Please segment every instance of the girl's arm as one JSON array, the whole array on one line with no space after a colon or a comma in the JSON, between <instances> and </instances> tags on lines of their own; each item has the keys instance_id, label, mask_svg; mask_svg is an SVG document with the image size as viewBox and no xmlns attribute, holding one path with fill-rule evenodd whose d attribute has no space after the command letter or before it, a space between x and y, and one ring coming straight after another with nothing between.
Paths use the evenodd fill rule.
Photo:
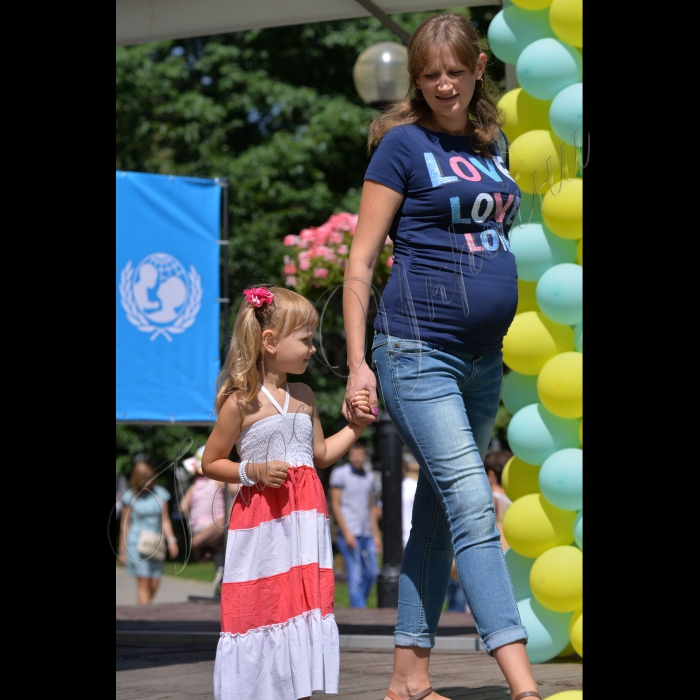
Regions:
<instances>
[{"instance_id":1,"label":"girl's arm","mask_svg":"<svg viewBox=\"0 0 700 700\"><path fill-rule=\"evenodd\" d=\"M209 478L227 483L239 483L238 468L239 464L230 460L229 456L240 433L243 416L235 392L225 402L219 412L213 429L206 442L201 461L202 473Z\"/></svg>"},{"instance_id":2,"label":"girl's arm","mask_svg":"<svg viewBox=\"0 0 700 700\"><path fill-rule=\"evenodd\" d=\"M232 461L229 457L240 433L243 418L243 414L236 395L232 394L226 401L219 412L215 425L206 443L201 463L203 474L211 479L229 484L240 484L239 473L240 463ZM257 463L249 462L245 468L246 473L252 481L257 481L278 489L286 479L286 472L290 465L280 460L272 460L268 462Z\"/></svg>"},{"instance_id":3,"label":"girl's arm","mask_svg":"<svg viewBox=\"0 0 700 700\"><path fill-rule=\"evenodd\" d=\"M179 550L176 536L175 538L172 523L169 514L168 501L164 501L161 508L162 514L162 529L167 541L168 552L172 558L176 557Z\"/></svg>"},{"instance_id":4,"label":"girl's arm","mask_svg":"<svg viewBox=\"0 0 700 700\"><path fill-rule=\"evenodd\" d=\"M310 397L308 402L312 407L314 423L313 446L314 465L318 468L326 468L337 462L362 435L366 426L350 423L332 436L325 438L318 413L313 392L309 389Z\"/></svg>"},{"instance_id":5,"label":"girl's arm","mask_svg":"<svg viewBox=\"0 0 700 700\"><path fill-rule=\"evenodd\" d=\"M366 180L363 186L357 223L344 276L343 295L343 314L347 345L347 359L349 375L342 413L350 421L361 421L368 424L378 419L355 410L349 400L359 389L369 389L371 408L377 407L376 378L365 360L366 336L366 326L370 300L370 291L374 273L393 219L403 200L403 195L377 182Z\"/></svg>"}]
</instances>

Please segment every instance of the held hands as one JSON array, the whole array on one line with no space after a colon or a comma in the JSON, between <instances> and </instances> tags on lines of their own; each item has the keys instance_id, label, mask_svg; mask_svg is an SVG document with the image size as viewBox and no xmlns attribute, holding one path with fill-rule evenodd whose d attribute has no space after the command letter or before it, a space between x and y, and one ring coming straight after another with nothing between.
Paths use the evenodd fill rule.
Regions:
<instances>
[{"instance_id":1,"label":"held hands","mask_svg":"<svg viewBox=\"0 0 700 700\"><path fill-rule=\"evenodd\" d=\"M350 400L350 404L356 412L360 412L368 415L372 414L372 409L370 405L370 398L369 400L370 392L366 388L357 392Z\"/></svg>"},{"instance_id":2,"label":"held hands","mask_svg":"<svg viewBox=\"0 0 700 700\"><path fill-rule=\"evenodd\" d=\"M179 552L178 544L177 543L177 539L173 537L174 538L168 538L167 546L170 557L174 559L176 558Z\"/></svg>"},{"instance_id":3,"label":"held hands","mask_svg":"<svg viewBox=\"0 0 700 700\"><path fill-rule=\"evenodd\" d=\"M378 405L376 393L376 377L364 361L359 369L348 377L344 402L342 409L342 414L349 422L365 426L378 421Z\"/></svg>"}]
</instances>

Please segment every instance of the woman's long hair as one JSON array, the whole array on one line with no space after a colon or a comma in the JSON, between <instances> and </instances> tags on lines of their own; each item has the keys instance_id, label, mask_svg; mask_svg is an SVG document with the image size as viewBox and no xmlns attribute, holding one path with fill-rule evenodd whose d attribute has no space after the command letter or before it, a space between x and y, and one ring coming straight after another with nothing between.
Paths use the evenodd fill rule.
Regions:
<instances>
[{"instance_id":1,"label":"woman's long hair","mask_svg":"<svg viewBox=\"0 0 700 700\"><path fill-rule=\"evenodd\" d=\"M283 287L262 287L273 293L274 299L271 303L256 307L250 304L243 294L232 333L231 341L227 359L218 376L215 408L218 413L226 400L233 392L238 391L241 403L249 403L257 396L262 375L262 358L261 337L264 330L271 329L276 338L282 338L299 328L308 326L316 327L318 323L318 314L311 302L297 293Z\"/></svg>"},{"instance_id":2,"label":"woman's long hair","mask_svg":"<svg viewBox=\"0 0 700 700\"><path fill-rule=\"evenodd\" d=\"M415 83L433 55L447 49L453 51L460 61L472 71L476 71L479 54L484 52L481 38L468 18L456 12L432 15L422 22L412 35L409 42L407 67L410 78L408 91L405 98L392 104L370 123L367 145L370 154L388 131L395 126L414 124L422 120L431 120L432 111ZM503 119L497 104L497 91L490 77L484 71L482 89L474 91L468 110L474 129L469 138L472 148L481 155L491 157L490 146L495 143Z\"/></svg>"}]
</instances>

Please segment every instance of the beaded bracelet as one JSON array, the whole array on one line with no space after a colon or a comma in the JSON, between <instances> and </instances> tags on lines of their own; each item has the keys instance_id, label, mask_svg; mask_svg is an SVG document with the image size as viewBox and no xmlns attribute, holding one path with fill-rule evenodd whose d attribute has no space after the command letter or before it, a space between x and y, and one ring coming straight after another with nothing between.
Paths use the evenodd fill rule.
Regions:
<instances>
[{"instance_id":1,"label":"beaded bracelet","mask_svg":"<svg viewBox=\"0 0 700 700\"><path fill-rule=\"evenodd\" d=\"M254 486L256 482L251 480L248 476L246 472L246 468L249 460L243 460L239 466L239 479L240 483L246 486L250 487Z\"/></svg>"}]
</instances>

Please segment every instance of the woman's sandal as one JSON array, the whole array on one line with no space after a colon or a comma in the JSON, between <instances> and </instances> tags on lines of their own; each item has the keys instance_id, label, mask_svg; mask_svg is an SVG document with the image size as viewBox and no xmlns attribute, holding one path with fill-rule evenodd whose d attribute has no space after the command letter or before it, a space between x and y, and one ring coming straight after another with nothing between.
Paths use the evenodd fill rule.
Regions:
<instances>
[{"instance_id":1,"label":"woman's sandal","mask_svg":"<svg viewBox=\"0 0 700 700\"><path fill-rule=\"evenodd\" d=\"M433 692L432 686L410 697L408 700L420 700ZM387 690L386 695L393 700L402 700L402 698L397 694L390 690Z\"/></svg>"},{"instance_id":2,"label":"woman's sandal","mask_svg":"<svg viewBox=\"0 0 700 700\"><path fill-rule=\"evenodd\" d=\"M543 700L542 699L539 693L535 691L524 691L516 696L513 700L521 700L522 698L529 697L539 698L539 700Z\"/></svg>"}]
</instances>

